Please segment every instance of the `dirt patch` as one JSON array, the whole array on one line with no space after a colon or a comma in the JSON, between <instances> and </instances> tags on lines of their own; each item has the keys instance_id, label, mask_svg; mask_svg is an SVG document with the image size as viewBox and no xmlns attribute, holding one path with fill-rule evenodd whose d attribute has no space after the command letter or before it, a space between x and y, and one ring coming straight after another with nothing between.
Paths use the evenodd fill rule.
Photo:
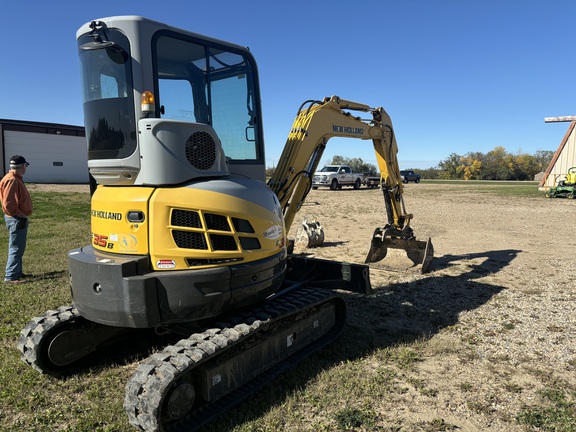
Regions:
<instances>
[{"instance_id":1,"label":"dirt patch","mask_svg":"<svg viewBox=\"0 0 576 432\"><path fill-rule=\"evenodd\" d=\"M90 189L89 184L45 184L31 183L27 183L26 186L31 191L56 192L84 192L89 193Z\"/></svg>"},{"instance_id":2,"label":"dirt patch","mask_svg":"<svg viewBox=\"0 0 576 432\"><path fill-rule=\"evenodd\" d=\"M488 193L471 193L467 188L428 184L405 186L406 211L414 214L413 226L416 236L423 241L431 237L436 253L429 274L420 274L417 270L393 271L384 267L384 263L403 263L403 254L387 257L383 262L371 266L370 274L375 293L367 298L351 298L351 316L347 338L380 347L395 346L404 342L419 343L426 354L416 367L404 376L406 391L389 395L380 402L381 414L406 427L439 418L464 430L527 430L514 419L526 407L540 404L543 389L552 387L576 392L576 318L574 311L576 295L573 253L576 247L574 211L575 200L536 198L507 198ZM316 257L360 263L364 261L374 229L386 222L381 191L368 189L332 191L319 189L311 192L294 225L304 217L315 218L324 226L325 242L322 247L298 251Z\"/></svg>"}]
</instances>

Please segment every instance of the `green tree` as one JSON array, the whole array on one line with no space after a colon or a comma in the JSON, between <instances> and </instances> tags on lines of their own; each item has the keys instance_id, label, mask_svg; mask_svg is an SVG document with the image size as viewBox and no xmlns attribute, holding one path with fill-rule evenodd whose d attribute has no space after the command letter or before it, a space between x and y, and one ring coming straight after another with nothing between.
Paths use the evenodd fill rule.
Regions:
<instances>
[{"instance_id":1,"label":"green tree","mask_svg":"<svg viewBox=\"0 0 576 432\"><path fill-rule=\"evenodd\" d=\"M349 158L338 155L334 155L330 164L333 165L338 165L342 164L350 166L353 172L358 173L363 173L369 175L378 175L378 170L376 166L372 164L366 163L360 158Z\"/></svg>"},{"instance_id":2,"label":"green tree","mask_svg":"<svg viewBox=\"0 0 576 432\"><path fill-rule=\"evenodd\" d=\"M554 151L544 150L539 150L535 152L534 157L540 167L540 168L538 172L546 170L552 160L553 157L555 152Z\"/></svg>"},{"instance_id":3,"label":"green tree","mask_svg":"<svg viewBox=\"0 0 576 432\"><path fill-rule=\"evenodd\" d=\"M438 179L442 178L443 171L440 168L436 167L429 167L431 168L422 169L418 169L414 171L420 174L422 179Z\"/></svg>"},{"instance_id":4,"label":"green tree","mask_svg":"<svg viewBox=\"0 0 576 432\"><path fill-rule=\"evenodd\" d=\"M455 153L451 153L448 158L439 162L439 168L443 171L442 178L447 179L457 179L461 178L460 176L459 169L461 156Z\"/></svg>"},{"instance_id":5,"label":"green tree","mask_svg":"<svg viewBox=\"0 0 576 432\"><path fill-rule=\"evenodd\" d=\"M481 179L482 169L483 164L481 160L473 155L469 154L470 155L464 156L460 160L460 165L458 169L461 175L464 180L476 180Z\"/></svg>"},{"instance_id":6,"label":"green tree","mask_svg":"<svg viewBox=\"0 0 576 432\"><path fill-rule=\"evenodd\" d=\"M503 146L498 146L486 154L484 161L484 167L482 171L482 179L487 180L509 180L512 176L513 171L510 165L509 154Z\"/></svg>"},{"instance_id":7,"label":"green tree","mask_svg":"<svg viewBox=\"0 0 576 432\"><path fill-rule=\"evenodd\" d=\"M555 152L538 150L534 155L524 153L512 154L506 151L504 147L498 146L485 154L478 152L471 152L463 156L453 153L446 159L440 162L438 178L453 179L476 180L532 180L537 173L546 169ZM433 178L422 175L423 178Z\"/></svg>"},{"instance_id":8,"label":"green tree","mask_svg":"<svg viewBox=\"0 0 576 432\"><path fill-rule=\"evenodd\" d=\"M535 175L542 170L541 165L538 161L535 156L527 154L520 154L515 156L514 161L514 180L533 180Z\"/></svg>"}]
</instances>

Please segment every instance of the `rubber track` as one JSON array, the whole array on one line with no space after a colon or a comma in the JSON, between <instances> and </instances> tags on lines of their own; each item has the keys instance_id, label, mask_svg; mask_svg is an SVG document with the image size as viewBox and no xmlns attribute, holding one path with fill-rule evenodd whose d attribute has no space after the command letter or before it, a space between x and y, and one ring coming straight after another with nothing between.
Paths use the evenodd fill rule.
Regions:
<instances>
[{"instance_id":1,"label":"rubber track","mask_svg":"<svg viewBox=\"0 0 576 432\"><path fill-rule=\"evenodd\" d=\"M153 432L188 432L196 430L224 412L243 401L255 391L314 351L318 350L339 336L345 323L345 302L332 292L315 288L305 288L265 302L243 314L228 318L202 333L197 333L170 346L146 359L137 369L127 383L124 407L128 415L130 423L142 430ZM258 332L261 328L290 315L330 301L335 301L337 313L335 326L324 336L299 352L266 371L251 381L214 402L204 404L180 421L166 425L159 424L163 400L173 384L181 377L189 375L194 368L212 359Z\"/></svg>"},{"instance_id":2,"label":"rubber track","mask_svg":"<svg viewBox=\"0 0 576 432\"><path fill-rule=\"evenodd\" d=\"M45 341L46 335L53 331L59 327L68 325L72 320L83 320L75 306L62 306L55 310L50 310L46 312L41 316L33 318L29 321L21 333L17 346L21 354L21 360L39 372L57 376L59 375L59 368L51 366L41 355L42 348L41 346Z\"/></svg>"}]
</instances>

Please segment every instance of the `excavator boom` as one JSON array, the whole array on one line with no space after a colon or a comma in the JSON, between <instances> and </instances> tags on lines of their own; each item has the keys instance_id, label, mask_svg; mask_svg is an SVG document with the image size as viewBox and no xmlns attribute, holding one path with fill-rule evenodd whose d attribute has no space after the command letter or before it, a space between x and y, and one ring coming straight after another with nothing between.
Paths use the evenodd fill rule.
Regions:
<instances>
[{"instance_id":1,"label":"excavator boom","mask_svg":"<svg viewBox=\"0 0 576 432\"><path fill-rule=\"evenodd\" d=\"M378 262L386 257L388 248L404 250L415 265L421 264L421 271L426 273L433 256L433 249L431 241L417 241L410 226L413 215L406 212L403 197L403 186L397 156L398 149L390 117L383 108L372 108L366 105L332 96L321 101L307 101L301 106L294 122L278 165L268 184L278 197L284 212L286 230L289 230L311 187L312 175L316 170L329 139L333 137L344 137L372 141L378 166L381 174L381 186L386 210L387 222L384 226L375 229L366 263ZM371 119L365 119L354 115L350 112L370 113Z\"/></svg>"}]
</instances>

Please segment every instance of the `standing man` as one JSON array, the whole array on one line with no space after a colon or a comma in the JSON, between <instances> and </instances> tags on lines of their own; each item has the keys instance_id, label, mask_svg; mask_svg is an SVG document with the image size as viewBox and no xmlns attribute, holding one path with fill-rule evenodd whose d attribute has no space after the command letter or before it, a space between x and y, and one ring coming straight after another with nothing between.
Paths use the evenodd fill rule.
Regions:
<instances>
[{"instance_id":1,"label":"standing man","mask_svg":"<svg viewBox=\"0 0 576 432\"><path fill-rule=\"evenodd\" d=\"M0 198L6 224L9 234L8 257L6 267L4 283L20 283L24 282L22 268L22 258L25 251L27 238L28 218L32 213L32 204L30 195L23 181L23 177L29 164L23 156L15 155L10 160L10 170L0 182Z\"/></svg>"}]
</instances>

